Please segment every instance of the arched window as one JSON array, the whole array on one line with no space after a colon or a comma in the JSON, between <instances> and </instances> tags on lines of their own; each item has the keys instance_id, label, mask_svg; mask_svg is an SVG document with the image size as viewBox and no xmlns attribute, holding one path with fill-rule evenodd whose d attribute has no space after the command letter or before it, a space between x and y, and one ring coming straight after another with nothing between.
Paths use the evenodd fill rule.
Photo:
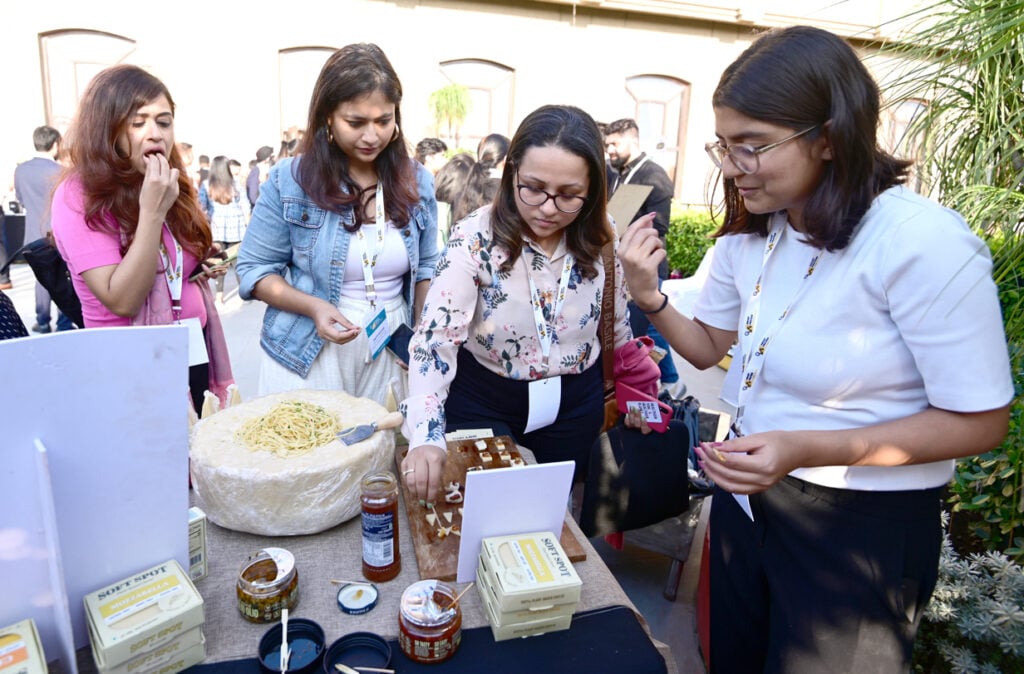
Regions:
<instances>
[{"instance_id":1,"label":"arched window","mask_svg":"<svg viewBox=\"0 0 1024 674\"><path fill-rule=\"evenodd\" d=\"M118 35L98 31L74 29L53 31L39 34L45 116L47 124L65 132L77 108L80 98L91 79L102 70L125 60L137 48L134 41Z\"/></svg>"},{"instance_id":2,"label":"arched window","mask_svg":"<svg viewBox=\"0 0 1024 674\"><path fill-rule=\"evenodd\" d=\"M510 137L513 131L511 126L515 71L499 63L481 59L460 59L443 62L439 65L443 75L451 82L468 87L471 103L468 115L459 132L459 141L463 147L474 150L481 139L491 133L499 133Z\"/></svg>"},{"instance_id":3,"label":"arched window","mask_svg":"<svg viewBox=\"0 0 1024 674\"><path fill-rule=\"evenodd\" d=\"M635 119L639 128L641 148L666 170L678 188L683 171L684 153L680 150L685 146L690 94L690 84L677 78L651 74L645 74L627 78L626 88L635 103Z\"/></svg>"},{"instance_id":4,"label":"arched window","mask_svg":"<svg viewBox=\"0 0 1024 674\"><path fill-rule=\"evenodd\" d=\"M309 104L317 78L324 64L337 48L321 46L307 46L279 50L279 57L280 127L283 133L292 128L304 131L307 123Z\"/></svg>"}]
</instances>

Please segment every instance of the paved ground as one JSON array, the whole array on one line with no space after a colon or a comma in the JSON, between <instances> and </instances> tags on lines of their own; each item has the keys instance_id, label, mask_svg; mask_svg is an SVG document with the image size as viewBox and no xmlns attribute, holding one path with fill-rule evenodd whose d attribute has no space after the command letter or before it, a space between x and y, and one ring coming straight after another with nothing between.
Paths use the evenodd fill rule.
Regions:
<instances>
[{"instance_id":1,"label":"paved ground","mask_svg":"<svg viewBox=\"0 0 1024 674\"><path fill-rule=\"evenodd\" d=\"M632 600L645 617L655 637L670 646L681 674L704 673L704 667L698 650L695 629L695 596L700 547L696 544L685 567L677 598L674 602L667 601L662 595L670 564L668 557L627 544L623 551L616 550L597 537L592 542ZM233 275L229 274L226 283L225 300L219 307L231 355L235 379L244 398L253 396L257 385L260 348L258 341L264 306L258 302L243 302L237 295L237 286ZM725 372L716 367L703 372L695 370L676 355L676 362L689 393L696 396L705 407L731 413L731 408L717 398ZM10 270L14 288L5 292L12 298L27 327L31 327L35 321L34 306L34 277L26 264L14 264ZM702 541L703 529L699 528L694 541ZM56 314L54 310L53 323L55 328Z\"/></svg>"}]
</instances>

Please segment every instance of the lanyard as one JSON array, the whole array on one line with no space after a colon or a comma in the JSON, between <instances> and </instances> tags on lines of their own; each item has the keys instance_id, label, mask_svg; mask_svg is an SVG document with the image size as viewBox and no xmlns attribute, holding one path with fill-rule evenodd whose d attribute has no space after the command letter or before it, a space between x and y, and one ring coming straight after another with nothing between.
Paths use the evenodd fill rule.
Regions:
<instances>
[{"instance_id":1,"label":"lanyard","mask_svg":"<svg viewBox=\"0 0 1024 674\"><path fill-rule=\"evenodd\" d=\"M173 242L175 251L175 261L172 268L162 236L160 246L160 256L164 271L166 281L171 298L172 317L176 324L180 320L182 309L181 300L183 284L183 250L165 223L163 227L167 229L168 234Z\"/></svg>"},{"instance_id":2,"label":"lanyard","mask_svg":"<svg viewBox=\"0 0 1024 674\"><path fill-rule=\"evenodd\" d=\"M535 321L535 325L542 352L544 373L548 370L554 325L560 313L567 292L571 271L574 264L574 256L567 252L554 305L550 314L550 322L546 321L543 312L543 296L539 291L532 277L524 255L523 259L531 292L531 300Z\"/></svg>"},{"instance_id":3,"label":"lanyard","mask_svg":"<svg viewBox=\"0 0 1024 674\"><path fill-rule=\"evenodd\" d=\"M760 306L764 288L764 279L769 260L789 227L785 218L778 217L767 239L763 256L761 271L754 285L748 305L748 311L739 339L742 354L741 367L742 375L737 398L738 405L734 429L741 429L741 421L745 404L763 366L769 345L790 313L794 304L807 288L807 280L811 278L821 258L821 253L812 254L805 274L786 307L758 341L755 334L760 316Z\"/></svg>"},{"instance_id":4,"label":"lanyard","mask_svg":"<svg viewBox=\"0 0 1024 674\"><path fill-rule=\"evenodd\" d=\"M375 195L375 219L377 232L375 248L371 257L369 253L369 244L361 226L357 231L357 238L362 246L362 269L367 299L374 308L376 304L376 295L373 276L373 269L384 246L384 233L386 224L385 217L383 190L382 185L378 182Z\"/></svg>"}]
</instances>

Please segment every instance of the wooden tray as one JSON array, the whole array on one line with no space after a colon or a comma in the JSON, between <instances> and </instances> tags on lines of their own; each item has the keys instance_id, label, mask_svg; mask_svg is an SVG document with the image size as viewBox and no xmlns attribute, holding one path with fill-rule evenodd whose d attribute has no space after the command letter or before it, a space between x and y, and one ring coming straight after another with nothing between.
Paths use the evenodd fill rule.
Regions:
<instances>
[{"instance_id":1,"label":"wooden tray","mask_svg":"<svg viewBox=\"0 0 1024 674\"><path fill-rule=\"evenodd\" d=\"M460 511L461 503L454 504L446 503L443 497L439 498L434 510L437 516L436 524L431 525L425 516L431 512L411 497L403 480L399 480L402 492L419 571L421 579L434 579L454 581L458 570L458 556L461 537L455 533L442 537L436 532L439 526L461 529L462 519ZM522 458L513 440L508 435L485 439L491 458L490 462L482 461L480 452L475 447L476 440L448 441L448 456L442 485L459 482L464 493L467 469L478 466L482 469L509 467L513 459ZM571 562L586 561L586 551L567 524L563 523L559 542ZM396 457L397 474L401 475L401 462L409 449L405 444L396 447ZM508 459L503 461L500 452L500 446L504 446ZM451 521L444 515L445 511L451 515Z\"/></svg>"}]
</instances>

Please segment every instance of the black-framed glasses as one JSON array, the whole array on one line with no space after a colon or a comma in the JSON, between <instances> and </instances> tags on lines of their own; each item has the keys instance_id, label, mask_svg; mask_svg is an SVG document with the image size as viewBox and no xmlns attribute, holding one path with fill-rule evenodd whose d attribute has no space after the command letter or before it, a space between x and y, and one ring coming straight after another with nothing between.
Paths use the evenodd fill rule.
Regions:
<instances>
[{"instance_id":1,"label":"black-framed glasses","mask_svg":"<svg viewBox=\"0 0 1024 674\"><path fill-rule=\"evenodd\" d=\"M517 184L516 188L520 199L524 203L531 206L541 206L549 200L553 201L557 210L563 213L572 214L579 212L586 204L586 198L577 195L559 194L553 194L539 188L524 184Z\"/></svg>"},{"instance_id":2,"label":"black-framed glasses","mask_svg":"<svg viewBox=\"0 0 1024 674\"><path fill-rule=\"evenodd\" d=\"M705 150L712 161L718 168L722 168L724 160L728 156L735 167L745 174L752 174L758 171L760 167L759 158L761 154L802 136L816 129L820 125L814 125L771 144L757 147L747 144L722 145L720 141L705 143Z\"/></svg>"}]
</instances>

